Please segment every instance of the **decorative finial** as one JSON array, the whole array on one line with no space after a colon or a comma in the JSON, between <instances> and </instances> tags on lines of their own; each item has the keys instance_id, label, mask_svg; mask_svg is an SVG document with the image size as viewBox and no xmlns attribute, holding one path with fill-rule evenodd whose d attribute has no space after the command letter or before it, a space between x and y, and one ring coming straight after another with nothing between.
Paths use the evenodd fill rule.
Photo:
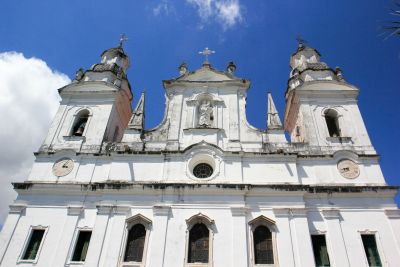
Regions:
<instances>
[{"instance_id":1,"label":"decorative finial","mask_svg":"<svg viewBox=\"0 0 400 267\"><path fill-rule=\"evenodd\" d=\"M122 33L120 38L119 41L119 48L122 48L124 41L125 43L128 39L125 33Z\"/></svg>"},{"instance_id":2,"label":"decorative finial","mask_svg":"<svg viewBox=\"0 0 400 267\"><path fill-rule=\"evenodd\" d=\"M297 42L298 42L298 46L300 47L304 47L307 42L306 39L305 41L299 33L296 38Z\"/></svg>"},{"instance_id":3,"label":"decorative finial","mask_svg":"<svg viewBox=\"0 0 400 267\"><path fill-rule=\"evenodd\" d=\"M234 62L230 61L227 67L227 69L228 73L233 74L234 74L234 73L236 70L236 64L235 66Z\"/></svg>"},{"instance_id":4,"label":"decorative finial","mask_svg":"<svg viewBox=\"0 0 400 267\"><path fill-rule=\"evenodd\" d=\"M204 63L208 64L208 56L215 53L216 52L208 49L210 48L206 47L204 50L199 52L199 54L203 54L201 55L205 56L205 61Z\"/></svg>"},{"instance_id":5,"label":"decorative finial","mask_svg":"<svg viewBox=\"0 0 400 267\"><path fill-rule=\"evenodd\" d=\"M340 67L336 66L335 71L335 73L339 81L344 81L343 73Z\"/></svg>"},{"instance_id":6,"label":"decorative finial","mask_svg":"<svg viewBox=\"0 0 400 267\"><path fill-rule=\"evenodd\" d=\"M183 75L187 73L187 66L185 62L182 62L180 66L178 68L180 75Z\"/></svg>"}]
</instances>

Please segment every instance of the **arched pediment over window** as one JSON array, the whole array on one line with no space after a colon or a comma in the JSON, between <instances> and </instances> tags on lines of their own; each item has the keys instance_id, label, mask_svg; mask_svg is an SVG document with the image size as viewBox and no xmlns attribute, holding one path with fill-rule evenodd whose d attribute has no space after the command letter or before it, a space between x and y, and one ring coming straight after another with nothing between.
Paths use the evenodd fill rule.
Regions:
<instances>
[{"instance_id":1,"label":"arched pediment over window","mask_svg":"<svg viewBox=\"0 0 400 267\"><path fill-rule=\"evenodd\" d=\"M151 220L141 214L137 214L137 215L132 216L126 219L127 228L128 227L139 223L144 225L147 228L149 228L152 222Z\"/></svg>"},{"instance_id":2,"label":"arched pediment over window","mask_svg":"<svg viewBox=\"0 0 400 267\"><path fill-rule=\"evenodd\" d=\"M214 220L211 219L207 216L201 213L197 213L199 214L194 215L188 219L186 221L187 224L189 229L196 224L205 224L210 230L214 223Z\"/></svg>"}]
</instances>

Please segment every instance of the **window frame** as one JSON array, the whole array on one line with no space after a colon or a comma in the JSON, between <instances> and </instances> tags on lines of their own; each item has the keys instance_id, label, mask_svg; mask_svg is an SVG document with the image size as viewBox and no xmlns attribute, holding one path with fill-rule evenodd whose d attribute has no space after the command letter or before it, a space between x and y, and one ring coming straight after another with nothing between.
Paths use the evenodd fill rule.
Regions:
<instances>
[{"instance_id":1,"label":"window frame","mask_svg":"<svg viewBox=\"0 0 400 267\"><path fill-rule=\"evenodd\" d=\"M258 267L278 267L279 265L278 258L278 254L276 238L277 228L275 221L274 221L263 215L260 215L248 223L249 227L248 228L250 240L248 243L249 250L250 252L251 266ZM254 230L259 226L264 226L268 228L271 233L272 242L273 256L274 263L272 264L256 264L255 261L254 235Z\"/></svg>"},{"instance_id":2,"label":"window frame","mask_svg":"<svg viewBox=\"0 0 400 267\"><path fill-rule=\"evenodd\" d=\"M119 258L120 265L118 266L125 267L144 267L146 264L148 244L152 226L152 221L146 217L140 214L138 214L133 216L126 219L124 232L122 240L122 244L120 253ZM125 257L127 242L128 240L129 230L137 224L142 224L145 228L146 233L143 252L142 257L142 261L140 262L126 262L124 261Z\"/></svg>"},{"instance_id":3,"label":"window frame","mask_svg":"<svg viewBox=\"0 0 400 267\"><path fill-rule=\"evenodd\" d=\"M374 236L377 249L380 259L382 267L386 265L385 262L386 262L384 253L380 243L380 237L378 233L378 231L365 230L363 231L357 231L359 232L359 236L358 236L362 251L364 261L366 265L366 266L370 266L368 262L368 259L365 250L364 244L362 240L362 235L372 235Z\"/></svg>"},{"instance_id":4,"label":"window frame","mask_svg":"<svg viewBox=\"0 0 400 267\"><path fill-rule=\"evenodd\" d=\"M76 139L78 140L83 138L86 136L89 125L92 118L93 114L91 109L87 107L83 107L79 108L74 112L69 120L70 122L64 137L70 139ZM75 125L77 122L78 118L82 112L83 112L86 111L88 112L87 118L88 117L85 127L84 132L83 130L82 136L77 136L73 135L73 129Z\"/></svg>"},{"instance_id":5,"label":"window frame","mask_svg":"<svg viewBox=\"0 0 400 267\"><path fill-rule=\"evenodd\" d=\"M35 264L38 262L43 246L44 243L49 229L49 226L37 225L33 226L32 224L29 228L28 233L23 244L23 246L19 256L18 259L17 263L31 263ZM23 259L31 239L34 230L44 230L44 233L38 249L36 254L35 259Z\"/></svg>"},{"instance_id":6,"label":"window frame","mask_svg":"<svg viewBox=\"0 0 400 267\"><path fill-rule=\"evenodd\" d=\"M330 248L328 244L328 238L325 231L317 231L319 232L312 233L310 234L311 244L312 245L313 253L315 263L316 265L316 258L314 249L314 245L312 240L312 236L324 236L326 248L327 250L328 258L330 265L331 266L332 266L332 262L331 257Z\"/></svg>"},{"instance_id":7,"label":"window frame","mask_svg":"<svg viewBox=\"0 0 400 267\"><path fill-rule=\"evenodd\" d=\"M186 267L194 267L198 266L205 267L209 267L213 266L213 246L214 232L215 232L214 228L215 222L207 216L201 213L192 216L188 219L186 221L187 227L186 231L185 246L185 255L184 262ZM206 263L189 263L189 249L190 243L189 245L190 237L190 231L195 225L200 223L203 224L208 228L209 232L209 245L208 262Z\"/></svg>"},{"instance_id":8,"label":"window frame","mask_svg":"<svg viewBox=\"0 0 400 267\"><path fill-rule=\"evenodd\" d=\"M68 264L71 265L82 265L87 261L73 261L72 259L75 251L79 236L80 232L91 232L91 238L89 244L89 248L93 235L93 229L85 226L86 227L78 227L75 232L73 238L68 256ZM87 259L87 254L86 257ZM88 250L89 252L89 249Z\"/></svg>"}]
</instances>

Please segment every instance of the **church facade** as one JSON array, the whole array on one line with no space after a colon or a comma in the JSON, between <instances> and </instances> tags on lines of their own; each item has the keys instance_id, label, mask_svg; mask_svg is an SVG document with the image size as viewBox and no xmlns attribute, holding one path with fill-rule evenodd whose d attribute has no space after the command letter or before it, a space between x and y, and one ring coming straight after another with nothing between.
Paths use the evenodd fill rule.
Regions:
<instances>
[{"instance_id":1,"label":"church facade","mask_svg":"<svg viewBox=\"0 0 400 267\"><path fill-rule=\"evenodd\" d=\"M358 89L345 80L340 68L332 69L321 61L318 51L301 43L290 59L291 72L285 95L286 105L282 124L270 93L265 129L254 128L246 121L246 95L251 82L235 76L236 66L231 61L224 72L214 69L207 59L198 70L188 71L186 64L179 65L179 77L163 81L166 99L164 118L154 129L145 129L145 94L141 95L135 110L131 107L133 95L126 73L130 60L121 45L103 52L101 62L86 70L79 69L73 82L58 90L62 100L43 144L35 154L36 159L27 181L12 184L19 196L10 206L9 214L0 235L0 267L27 266L178 267L272 266L288 267L335 266L339 267L376 266L400 266L400 212L393 200L398 188L387 185L380 168L378 155L371 143L357 103ZM289 142L285 135L285 130L290 136ZM203 54L211 54L207 48Z\"/></svg>"}]
</instances>

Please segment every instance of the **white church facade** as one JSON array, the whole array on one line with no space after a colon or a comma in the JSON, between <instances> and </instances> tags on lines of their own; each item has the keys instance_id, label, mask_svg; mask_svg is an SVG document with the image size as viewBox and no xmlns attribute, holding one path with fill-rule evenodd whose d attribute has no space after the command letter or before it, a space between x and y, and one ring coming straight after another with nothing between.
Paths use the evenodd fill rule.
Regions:
<instances>
[{"instance_id":1,"label":"white church facade","mask_svg":"<svg viewBox=\"0 0 400 267\"><path fill-rule=\"evenodd\" d=\"M371 143L357 103L359 90L345 80L340 68L332 69L321 61L318 51L300 43L290 60L291 71L285 95L286 105L282 124L272 98L269 93L266 129L258 129L251 126L246 120L246 95L251 82L235 76L236 66L230 61L225 72L214 69L207 59L198 70L188 71L186 64L179 65L179 78L163 81L166 101L164 119L153 129L145 129L145 94L141 95L135 110L131 107L133 95L126 73L130 60L121 45L103 52L100 63L87 70L78 70L74 82L58 90L62 100L43 144L35 154L36 158L27 181L12 184L19 197L10 206L9 214L0 235L0 267L21 266L54 267L63 266L114 267L291 267L334 266L338 267L379 266L400 267L400 212L394 200L398 187L387 185L380 168L378 155ZM285 135L285 130L290 136L289 142Z\"/></svg>"}]
</instances>

